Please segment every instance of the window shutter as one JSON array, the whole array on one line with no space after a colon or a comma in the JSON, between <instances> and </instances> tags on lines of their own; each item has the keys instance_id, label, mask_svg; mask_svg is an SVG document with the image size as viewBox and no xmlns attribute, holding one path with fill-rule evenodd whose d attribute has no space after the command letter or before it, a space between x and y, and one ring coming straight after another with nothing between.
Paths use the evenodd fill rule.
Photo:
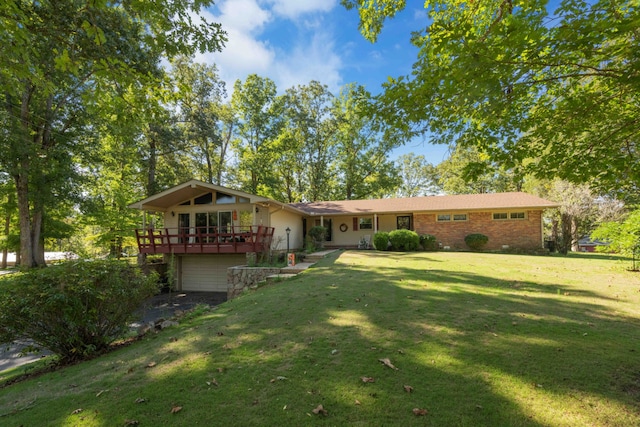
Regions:
<instances>
[{"instance_id":1,"label":"window shutter","mask_svg":"<svg viewBox=\"0 0 640 427\"><path fill-rule=\"evenodd\" d=\"M358 231L358 219L357 217L353 217L353 229L354 231Z\"/></svg>"}]
</instances>

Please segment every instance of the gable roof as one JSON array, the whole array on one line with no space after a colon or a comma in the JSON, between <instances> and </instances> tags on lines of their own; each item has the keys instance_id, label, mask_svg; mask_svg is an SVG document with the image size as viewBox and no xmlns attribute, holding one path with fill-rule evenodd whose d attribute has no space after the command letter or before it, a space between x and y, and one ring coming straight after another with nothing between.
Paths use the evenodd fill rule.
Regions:
<instances>
[{"instance_id":1,"label":"gable roof","mask_svg":"<svg viewBox=\"0 0 640 427\"><path fill-rule=\"evenodd\" d=\"M178 185L130 205L127 207L136 209L159 212L165 212L171 207L179 204L187 200L212 192L219 192L248 199L249 203L262 205L266 206L273 205L283 208L288 207L287 204L279 202L263 197L232 189L225 187L196 180L192 180ZM289 208L298 211L294 206ZM297 213L304 213L299 211Z\"/></svg>"},{"instance_id":2,"label":"gable roof","mask_svg":"<svg viewBox=\"0 0 640 427\"><path fill-rule=\"evenodd\" d=\"M557 207L559 204L522 192L500 193L420 197L365 200L353 200L304 203L290 204L310 215L329 215L352 214L357 215L379 213L391 213L437 211L452 211L530 209L541 209Z\"/></svg>"}]
</instances>

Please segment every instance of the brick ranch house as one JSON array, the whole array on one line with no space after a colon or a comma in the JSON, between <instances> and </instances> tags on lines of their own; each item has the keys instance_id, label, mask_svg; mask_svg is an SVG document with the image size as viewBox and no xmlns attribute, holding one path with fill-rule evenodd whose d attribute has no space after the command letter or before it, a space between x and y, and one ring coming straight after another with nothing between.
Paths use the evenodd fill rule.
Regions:
<instances>
[{"instance_id":1,"label":"brick ranch house","mask_svg":"<svg viewBox=\"0 0 640 427\"><path fill-rule=\"evenodd\" d=\"M441 247L456 250L467 249L463 238L470 233L481 233L488 236L487 250L498 250L506 248L538 249L543 247L543 233L542 214L545 209L558 206L554 203L523 192L363 200L335 201L290 204L195 180L191 180L135 203L129 206L147 212L162 213L164 221L163 227L148 226L144 215L143 228L136 231L139 253L172 255L176 258L177 288L187 291L225 291L228 267L246 264L246 253L263 252L268 249L284 251L288 248L293 251L302 248L308 229L316 225L324 225L328 230L326 247L353 248L362 240L371 241L375 232L409 229L421 234L433 234Z\"/></svg>"}]
</instances>

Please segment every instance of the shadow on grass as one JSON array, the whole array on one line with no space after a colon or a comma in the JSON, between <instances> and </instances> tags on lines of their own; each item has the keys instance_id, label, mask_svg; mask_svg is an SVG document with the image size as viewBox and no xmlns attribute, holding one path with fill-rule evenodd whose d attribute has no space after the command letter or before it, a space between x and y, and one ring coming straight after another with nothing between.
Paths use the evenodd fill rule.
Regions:
<instances>
[{"instance_id":1,"label":"shadow on grass","mask_svg":"<svg viewBox=\"0 0 640 427\"><path fill-rule=\"evenodd\" d=\"M573 425L608 425L614 412L629 411L619 419L636 420L640 391L634 354L640 339L637 318L621 315L598 301L604 296L586 291L578 293L561 283L536 284L462 271L431 269L441 262L425 254L383 254L371 252L355 256L347 252L325 260L299 277L250 293L228 302L177 330L149 338L145 343L106 357L99 362L110 383L99 387L119 390L96 399L96 385L70 388L57 406L60 412L46 415L54 422L74 422L69 407L78 406L95 415L95 425L119 425L132 418L146 424L190 425L215 422L233 425L425 425L552 425L561 418ZM408 268L402 263L411 257L422 262L426 268ZM311 412L320 403L329 412L326 417ZM412 408L427 409L427 418L414 416ZM69 383L75 382L83 373L68 371ZM378 360L387 358L399 369L391 369ZM146 403L132 407L131 402L143 397ZM185 408L178 413L169 413L175 407ZM16 420L28 425L29 418ZM412 394L404 386L412 386Z\"/></svg>"}]
</instances>

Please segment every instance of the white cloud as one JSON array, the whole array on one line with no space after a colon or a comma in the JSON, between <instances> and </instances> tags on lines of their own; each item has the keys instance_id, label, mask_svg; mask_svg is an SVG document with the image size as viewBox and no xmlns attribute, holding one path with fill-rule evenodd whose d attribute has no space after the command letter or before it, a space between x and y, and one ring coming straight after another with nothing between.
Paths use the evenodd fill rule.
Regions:
<instances>
[{"instance_id":1,"label":"white cloud","mask_svg":"<svg viewBox=\"0 0 640 427\"><path fill-rule=\"evenodd\" d=\"M276 64L276 75L274 79L281 90L297 85L306 85L312 80L316 80L328 87L335 94L343 83L340 71L342 67L342 60L335 52L335 45L329 34L316 33L310 42L297 44L291 52L283 57Z\"/></svg>"},{"instance_id":2,"label":"white cloud","mask_svg":"<svg viewBox=\"0 0 640 427\"><path fill-rule=\"evenodd\" d=\"M266 3L271 4L274 12L282 16L293 19L303 14L314 12L329 12L336 4L336 0L266 0Z\"/></svg>"},{"instance_id":3,"label":"white cloud","mask_svg":"<svg viewBox=\"0 0 640 427\"><path fill-rule=\"evenodd\" d=\"M314 12L326 13L335 6L335 0L221 0L216 3L216 14L208 11L201 14L208 22L219 22L228 34L228 40L222 52L202 54L195 57L196 62L214 63L218 66L221 77L226 83L228 95L232 93L233 83L238 79L243 80L250 74L254 73L274 80L280 92L284 92L287 88L317 80L326 85L333 91L337 91L342 84L340 72L343 63L336 51L332 34L322 22L322 16L309 15L302 19L292 20L297 16ZM275 41L263 40L265 31L269 25L287 26L296 36L285 43L277 45Z\"/></svg>"}]
</instances>

